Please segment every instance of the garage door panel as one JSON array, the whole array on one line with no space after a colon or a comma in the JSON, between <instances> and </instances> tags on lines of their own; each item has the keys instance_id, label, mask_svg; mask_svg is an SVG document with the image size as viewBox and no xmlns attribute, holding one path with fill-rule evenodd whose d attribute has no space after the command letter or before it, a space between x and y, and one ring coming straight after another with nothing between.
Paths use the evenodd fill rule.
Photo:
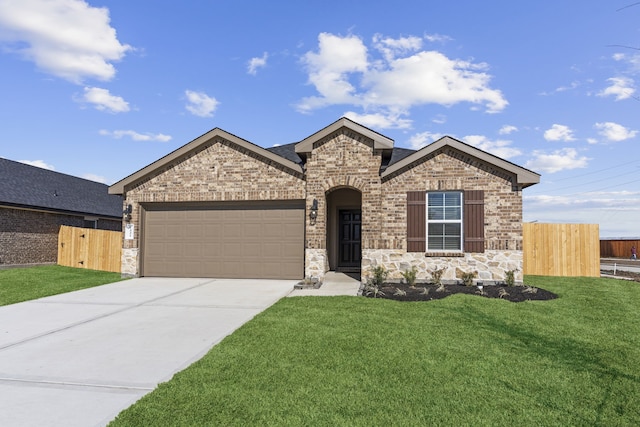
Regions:
<instances>
[{"instance_id":1,"label":"garage door panel","mask_svg":"<svg viewBox=\"0 0 640 427\"><path fill-rule=\"evenodd\" d=\"M143 261L143 274L147 276L250 278L286 278L297 279L303 277L304 263L304 212L302 208L288 208L252 207L248 209L202 208L191 210L179 205L175 210L148 210L145 214L142 255Z\"/></svg>"}]
</instances>

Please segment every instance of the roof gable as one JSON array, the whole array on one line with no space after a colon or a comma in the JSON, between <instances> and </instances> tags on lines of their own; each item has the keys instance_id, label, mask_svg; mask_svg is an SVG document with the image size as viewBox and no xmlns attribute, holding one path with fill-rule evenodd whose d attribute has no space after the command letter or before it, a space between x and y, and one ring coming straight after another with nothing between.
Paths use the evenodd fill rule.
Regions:
<instances>
[{"instance_id":1,"label":"roof gable","mask_svg":"<svg viewBox=\"0 0 640 427\"><path fill-rule=\"evenodd\" d=\"M108 194L108 185L41 168L6 159L0 157L0 205L90 215L106 217L122 217L122 197Z\"/></svg>"},{"instance_id":2,"label":"roof gable","mask_svg":"<svg viewBox=\"0 0 640 427\"><path fill-rule=\"evenodd\" d=\"M539 183L540 179L540 175L534 172L498 157L448 136L442 138L388 166L385 171L381 174L381 178L385 177L400 171L430 154L446 146L449 146L513 174L517 176L517 183L523 186L523 188Z\"/></svg>"},{"instance_id":3,"label":"roof gable","mask_svg":"<svg viewBox=\"0 0 640 427\"><path fill-rule=\"evenodd\" d=\"M204 134L167 155L112 185L109 189L109 194L123 194L126 186L147 176L162 168L168 164L218 137L222 138L255 153L264 158L275 162L297 173L302 174L303 170L301 166L290 160L227 132L219 128L216 128Z\"/></svg>"},{"instance_id":4,"label":"roof gable","mask_svg":"<svg viewBox=\"0 0 640 427\"><path fill-rule=\"evenodd\" d=\"M312 151L313 143L331 134L344 127L369 138L374 141L374 149L392 149L394 144L393 140L387 137L361 125L347 118L343 117L326 127L299 142L295 146L295 153L307 153Z\"/></svg>"}]
</instances>

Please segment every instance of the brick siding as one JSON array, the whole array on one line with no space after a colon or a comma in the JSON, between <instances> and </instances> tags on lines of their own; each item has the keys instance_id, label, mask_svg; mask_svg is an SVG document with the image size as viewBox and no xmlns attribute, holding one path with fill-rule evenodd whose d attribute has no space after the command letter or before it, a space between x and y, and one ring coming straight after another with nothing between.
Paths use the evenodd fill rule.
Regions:
<instances>
[{"instance_id":1,"label":"brick siding","mask_svg":"<svg viewBox=\"0 0 640 427\"><path fill-rule=\"evenodd\" d=\"M296 173L281 165L220 137L208 142L186 156L175 161L146 179L137 183L131 188L126 188L126 199L123 206L132 205L131 221L134 225L134 240L125 240L123 248L127 260L123 264L123 273L136 276L139 272L138 257L141 203L206 202L233 201L305 200L305 185L302 174Z\"/></svg>"},{"instance_id":2,"label":"brick siding","mask_svg":"<svg viewBox=\"0 0 640 427\"><path fill-rule=\"evenodd\" d=\"M75 216L20 209L0 208L0 265L14 265L48 263L57 263L58 237L60 225L83 227L84 221L84 216ZM98 219L98 227L102 229L121 231L121 221Z\"/></svg>"}]
</instances>

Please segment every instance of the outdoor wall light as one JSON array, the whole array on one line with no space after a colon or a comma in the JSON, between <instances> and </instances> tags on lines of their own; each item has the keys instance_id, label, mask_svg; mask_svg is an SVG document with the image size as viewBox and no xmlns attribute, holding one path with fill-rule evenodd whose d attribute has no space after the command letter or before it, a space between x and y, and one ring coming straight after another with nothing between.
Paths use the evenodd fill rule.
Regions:
<instances>
[{"instance_id":1,"label":"outdoor wall light","mask_svg":"<svg viewBox=\"0 0 640 427\"><path fill-rule=\"evenodd\" d=\"M130 204L129 203L123 211L124 219L127 221L131 221L132 205Z\"/></svg>"},{"instance_id":2,"label":"outdoor wall light","mask_svg":"<svg viewBox=\"0 0 640 427\"><path fill-rule=\"evenodd\" d=\"M318 202L317 199L314 199L311 206L310 215L311 220L315 220L317 217L318 206Z\"/></svg>"}]
</instances>

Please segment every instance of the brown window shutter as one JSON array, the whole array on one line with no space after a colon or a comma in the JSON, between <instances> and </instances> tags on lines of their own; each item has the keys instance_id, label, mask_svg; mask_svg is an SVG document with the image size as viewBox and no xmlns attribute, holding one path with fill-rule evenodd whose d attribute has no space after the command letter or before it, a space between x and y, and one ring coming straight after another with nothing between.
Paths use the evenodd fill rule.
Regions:
<instances>
[{"instance_id":1,"label":"brown window shutter","mask_svg":"<svg viewBox=\"0 0 640 427\"><path fill-rule=\"evenodd\" d=\"M426 191L412 191L407 193L407 252L426 252Z\"/></svg>"},{"instance_id":2,"label":"brown window shutter","mask_svg":"<svg viewBox=\"0 0 640 427\"><path fill-rule=\"evenodd\" d=\"M485 245L484 232L484 190L469 190L464 192L464 252L483 253Z\"/></svg>"}]
</instances>

